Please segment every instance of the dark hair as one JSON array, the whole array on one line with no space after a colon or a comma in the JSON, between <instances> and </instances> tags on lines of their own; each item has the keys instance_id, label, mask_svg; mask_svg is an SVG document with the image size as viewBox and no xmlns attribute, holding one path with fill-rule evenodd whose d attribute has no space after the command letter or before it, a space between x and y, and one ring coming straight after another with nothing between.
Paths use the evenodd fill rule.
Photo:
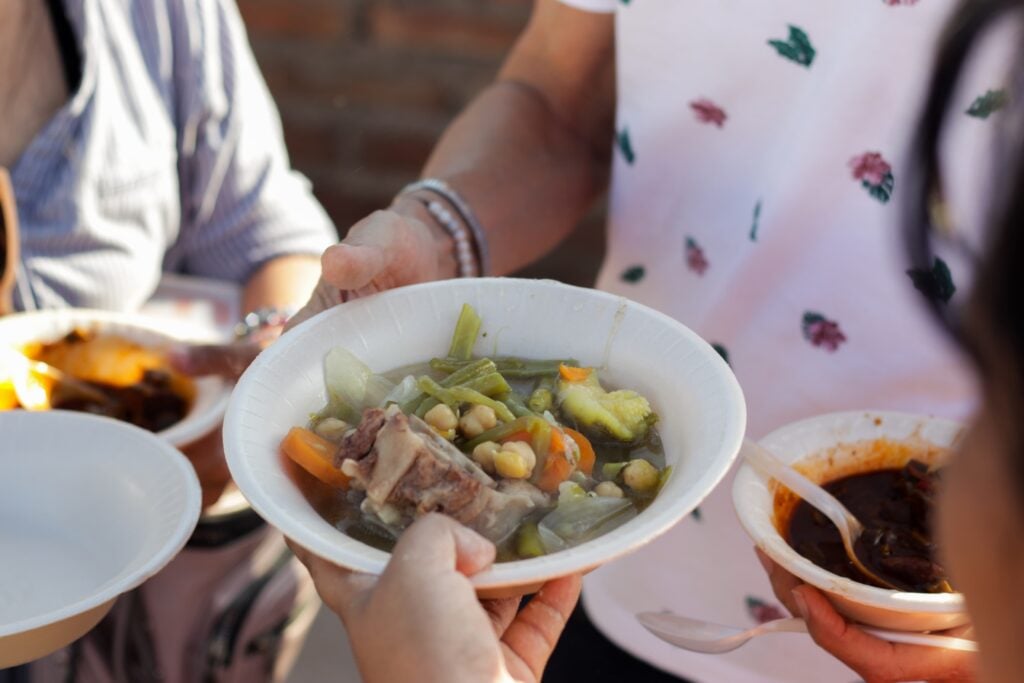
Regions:
<instances>
[{"instance_id":1,"label":"dark hair","mask_svg":"<svg viewBox=\"0 0 1024 683\"><path fill-rule=\"evenodd\" d=\"M1011 439L1016 453L1024 453L1024 321L1024 148L1020 148L1020 130L1009 136L1005 126L997 160L996 186L986 198L991 201L985 219L984 246L979 253L971 255L974 266L972 290L963 306L952 307L933 295L928 302L974 360L981 376L988 403L995 411L1001 427ZM951 102L964 66L985 31L1015 10L1024 10L1024 0L964 0L944 33L914 146L912 183L907 230L909 251L914 268L926 272L935 267L937 245L951 241L942 224L942 176L939 147L944 125L951 114ZM1016 66L1010 73L1019 88L1024 82L1024 50L1016 55ZM1022 94L1011 90L1011 105L1019 117ZM1024 456L1016 458L1021 485L1024 486ZM1011 118L1002 123L1016 123L1020 120Z\"/></svg>"}]
</instances>

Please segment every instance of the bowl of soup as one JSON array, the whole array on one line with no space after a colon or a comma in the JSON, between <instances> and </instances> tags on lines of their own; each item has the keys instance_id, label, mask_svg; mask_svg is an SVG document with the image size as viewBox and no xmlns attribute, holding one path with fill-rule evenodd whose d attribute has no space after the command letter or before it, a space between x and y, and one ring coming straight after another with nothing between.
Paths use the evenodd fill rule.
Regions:
<instances>
[{"instance_id":1,"label":"bowl of soup","mask_svg":"<svg viewBox=\"0 0 1024 683\"><path fill-rule=\"evenodd\" d=\"M866 528L856 547L858 557L887 587L862 574L845 555L834 526L795 494L744 463L733 485L733 502L742 524L757 546L787 571L823 591L840 613L855 621L883 628L914 631L942 630L965 624L968 620L963 598L946 576L931 525L936 490L942 475L942 467L962 432L961 424L944 419L890 412L856 411L822 415L785 426L764 437L759 443L812 480L824 486L853 512Z\"/></svg>"},{"instance_id":2,"label":"bowl of soup","mask_svg":"<svg viewBox=\"0 0 1024 683\"><path fill-rule=\"evenodd\" d=\"M391 544L404 527L425 510L442 512L479 531L499 545L499 562L473 579L481 595L520 595L553 578L597 567L652 540L692 510L722 478L739 449L746 417L742 394L728 366L708 344L675 320L621 297L549 281L492 278L442 281L400 289L346 303L297 326L261 355L239 381L225 417L225 449L234 481L257 511L295 541L339 565L361 572L381 573ZM288 437L297 433L312 444L327 442L323 464ZM472 335L456 343L467 308L479 319ZM353 392L337 389L339 372ZM549 403L538 403L547 387Z\"/></svg>"},{"instance_id":3,"label":"bowl of soup","mask_svg":"<svg viewBox=\"0 0 1024 683\"><path fill-rule=\"evenodd\" d=\"M96 414L124 421L157 434L176 447L185 446L210 432L222 418L230 391L228 383L217 377L189 378L173 370L166 357L166 350L189 339L171 324L146 316L80 309L62 309L17 314L0 318L0 411L27 408L36 410L55 409ZM14 373L30 372L28 384L31 406L21 406L15 386ZM72 382L64 382L35 371L26 362L40 361L71 378Z\"/></svg>"}]
</instances>

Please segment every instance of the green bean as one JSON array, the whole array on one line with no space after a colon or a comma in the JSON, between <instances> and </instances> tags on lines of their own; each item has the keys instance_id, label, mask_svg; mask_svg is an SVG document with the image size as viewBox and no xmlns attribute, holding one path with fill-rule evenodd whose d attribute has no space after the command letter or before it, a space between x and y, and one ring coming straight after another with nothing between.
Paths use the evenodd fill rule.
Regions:
<instances>
[{"instance_id":1,"label":"green bean","mask_svg":"<svg viewBox=\"0 0 1024 683\"><path fill-rule=\"evenodd\" d=\"M511 395L511 388L508 383L502 375L496 372L491 373L474 379L458 386L464 387L478 392L492 398L506 397ZM513 408L513 413L517 412Z\"/></svg>"},{"instance_id":2,"label":"green bean","mask_svg":"<svg viewBox=\"0 0 1024 683\"><path fill-rule=\"evenodd\" d=\"M542 413L551 409L554 400L553 391L554 384L553 379L546 377L542 377L530 397L527 404L530 409L537 413Z\"/></svg>"},{"instance_id":3,"label":"green bean","mask_svg":"<svg viewBox=\"0 0 1024 683\"><path fill-rule=\"evenodd\" d=\"M625 461L621 462L617 462L607 463L602 466L602 474L605 480L609 480L612 481L618 478L623 469L628 465L630 461Z\"/></svg>"},{"instance_id":4,"label":"green bean","mask_svg":"<svg viewBox=\"0 0 1024 683\"><path fill-rule=\"evenodd\" d=\"M558 375L560 364L575 365L576 361L569 359L563 360L547 360L527 361L520 363L510 363L504 366L500 361L496 361L499 371L508 378L517 379L529 379L547 376L553 377Z\"/></svg>"},{"instance_id":5,"label":"green bean","mask_svg":"<svg viewBox=\"0 0 1024 683\"><path fill-rule=\"evenodd\" d=\"M503 374L506 378L525 379L548 376L553 377L557 375L561 364L572 365L578 365L577 361L570 359L533 360L514 357L497 357L493 359L498 371ZM456 372L471 361L449 357L447 358L433 358L429 363L432 368L439 371Z\"/></svg>"},{"instance_id":6,"label":"green bean","mask_svg":"<svg viewBox=\"0 0 1024 683\"><path fill-rule=\"evenodd\" d=\"M662 469L660 473L657 485L656 492L660 492L665 485L668 481L673 469L673 468L670 464Z\"/></svg>"},{"instance_id":7,"label":"green bean","mask_svg":"<svg viewBox=\"0 0 1024 683\"><path fill-rule=\"evenodd\" d=\"M463 305L453 335L448 355L451 358L464 361L469 361L478 336L482 321L473 308L468 303Z\"/></svg>"},{"instance_id":8,"label":"green bean","mask_svg":"<svg viewBox=\"0 0 1024 683\"><path fill-rule=\"evenodd\" d=\"M522 525L517 536L516 547L517 552L520 557L525 558L539 557L546 554L544 545L539 532L537 524L532 522Z\"/></svg>"},{"instance_id":9,"label":"green bean","mask_svg":"<svg viewBox=\"0 0 1024 683\"><path fill-rule=\"evenodd\" d=\"M468 387L462 386L447 388L442 386L428 376L418 378L418 384L423 391L429 395L454 408L463 403L468 403L476 405L484 405L493 409L498 419L506 422L514 421L515 417L504 404Z\"/></svg>"},{"instance_id":10,"label":"green bean","mask_svg":"<svg viewBox=\"0 0 1024 683\"><path fill-rule=\"evenodd\" d=\"M421 399L421 402L417 406L414 413L417 417L423 418L430 409L440 404L442 402L433 397L428 396Z\"/></svg>"},{"instance_id":11,"label":"green bean","mask_svg":"<svg viewBox=\"0 0 1024 683\"><path fill-rule=\"evenodd\" d=\"M470 361L438 382L442 387L448 387L467 384L475 379L498 372L495 364L492 360L485 358Z\"/></svg>"},{"instance_id":12,"label":"green bean","mask_svg":"<svg viewBox=\"0 0 1024 683\"><path fill-rule=\"evenodd\" d=\"M530 409L519 395L513 391L501 400L517 418L522 417L535 415L536 413Z\"/></svg>"},{"instance_id":13,"label":"green bean","mask_svg":"<svg viewBox=\"0 0 1024 683\"><path fill-rule=\"evenodd\" d=\"M542 430L541 424L550 430L550 425L543 419L533 415L529 415L499 425L481 434L464 445L463 450L470 451L481 443L488 441L498 442L518 432L527 431L532 434Z\"/></svg>"},{"instance_id":14,"label":"green bean","mask_svg":"<svg viewBox=\"0 0 1024 683\"><path fill-rule=\"evenodd\" d=\"M490 360L485 358L467 362L458 369L439 381L440 386L447 387L466 384L474 388L477 388L471 384L476 380L496 373L496 365ZM400 404L399 409L406 414L414 413L422 417L418 410L426 398L426 394L420 393L410 400ZM484 391L488 395L494 395Z\"/></svg>"}]
</instances>

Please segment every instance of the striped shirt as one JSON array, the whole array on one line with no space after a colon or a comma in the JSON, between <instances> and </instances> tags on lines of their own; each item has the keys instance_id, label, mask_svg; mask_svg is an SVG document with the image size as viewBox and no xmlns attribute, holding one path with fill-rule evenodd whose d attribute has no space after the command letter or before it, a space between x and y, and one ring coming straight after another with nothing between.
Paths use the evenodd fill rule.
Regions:
<instances>
[{"instance_id":1,"label":"striped shirt","mask_svg":"<svg viewBox=\"0 0 1024 683\"><path fill-rule=\"evenodd\" d=\"M318 254L337 238L332 224L311 193L309 182L289 167L278 116L250 49L233 0L65 0L64 4L81 56L81 79L68 101L30 144L11 170L20 222L21 255L14 304L17 309L74 306L133 311L149 298L165 270L243 282L264 263L287 254Z\"/></svg>"}]
</instances>

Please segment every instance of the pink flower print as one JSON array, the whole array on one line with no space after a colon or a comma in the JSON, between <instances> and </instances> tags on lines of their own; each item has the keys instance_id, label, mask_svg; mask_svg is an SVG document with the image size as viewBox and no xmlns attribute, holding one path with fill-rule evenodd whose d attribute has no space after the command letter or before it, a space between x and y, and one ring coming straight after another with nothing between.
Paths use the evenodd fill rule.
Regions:
<instances>
[{"instance_id":1,"label":"pink flower print","mask_svg":"<svg viewBox=\"0 0 1024 683\"><path fill-rule=\"evenodd\" d=\"M767 603L753 596L747 596L745 600L747 611L757 624L762 624L767 622L785 618L783 612L775 605Z\"/></svg>"},{"instance_id":2,"label":"pink flower print","mask_svg":"<svg viewBox=\"0 0 1024 683\"><path fill-rule=\"evenodd\" d=\"M804 313L802 321L802 331L805 338L814 346L832 352L836 351L842 343L846 342L847 338L836 322L828 319L819 313L809 311Z\"/></svg>"},{"instance_id":3,"label":"pink flower print","mask_svg":"<svg viewBox=\"0 0 1024 683\"><path fill-rule=\"evenodd\" d=\"M702 276L707 269L709 265L702 248L698 244L692 237L687 237L685 247L686 262L689 269L698 275Z\"/></svg>"},{"instance_id":4,"label":"pink flower print","mask_svg":"<svg viewBox=\"0 0 1024 683\"><path fill-rule=\"evenodd\" d=\"M877 152L868 152L850 159L849 164L854 179L861 181L862 186L875 198L883 203L888 203L894 188L894 178L891 165Z\"/></svg>"},{"instance_id":5,"label":"pink flower print","mask_svg":"<svg viewBox=\"0 0 1024 683\"><path fill-rule=\"evenodd\" d=\"M723 109L707 98L701 98L690 103L690 107L694 110L699 121L714 124L721 129L724 125L727 115Z\"/></svg>"},{"instance_id":6,"label":"pink flower print","mask_svg":"<svg viewBox=\"0 0 1024 683\"><path fill-rule=\"evenodd\" d=\"M865 181L873 185L881 184L886 174L891 173L891 167L889 163L885 161L881 154L876 152L869 152L856 157L852 158L849 163L855 179Z\"/></svg>"}]
</instances>

